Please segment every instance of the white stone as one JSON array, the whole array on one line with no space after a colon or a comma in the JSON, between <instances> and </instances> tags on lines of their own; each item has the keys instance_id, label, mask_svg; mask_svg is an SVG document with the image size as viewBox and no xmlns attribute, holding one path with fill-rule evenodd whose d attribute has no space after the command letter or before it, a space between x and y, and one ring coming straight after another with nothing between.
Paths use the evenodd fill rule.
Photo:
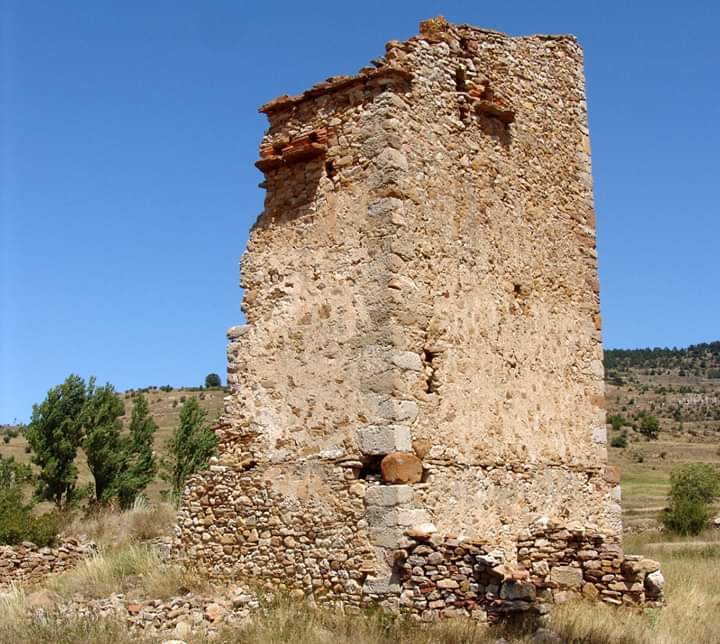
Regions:
<instances>
[{"instance_id":1,"label":"white stone","mask_svg":"<svg viewBox=\"0 0 720 644\"><path fill-rule=\"evenodd\" d=\"M592 429L592 439L593 443L598 444L607 444L607 428L604 426L599 426Z\"/></svg>"},{"instance_id":2,"label":"white stone","mask_svg":"<svg viewBox=\"0 0 720 644\"><path fill-rule=\"evenodd\" d=\"M385 418L395 421L414 421L418 413L418 407L416 401L395 399L389 399L380 403L379 410L380 414Z\"/></svg>"},{"instance_id":3,"label":"white stone","mask_svg":"<svg viewBox=\"0 0 720 644\"><path fill-rule=\"evenodd\" d=\"M394 582L390 577L367 577L363 586L363 594L394 594L399 593L400 589L399 583Z\"/></svg>"},{"instance_id":4,"label":"white stone","mask_svg":"<svg viewBox=\"0 0 720 644\"><path fill-rule=\"evenodd\" d=\"M407 452L412 451L412 443L410 431L408 427L403 425L370 425L357 430L356 434L359 448L362 453L369 455L381 455L388 454L392 452Z\"/></svg>"},{"instance_id":5,"label":"white stone","mask_svg":"<svg viewBox=\"0 0 720 644\"><path fill-rule=\"evenodd\" d=\"M395 506L411 502L413 494L413 488L409 485L376 485L368 488L365 494L366 505L391 506Z\"/></svg>"},{"instance_id":6,"label":"white stone","mask_svg":"<svg viewBox=\"0 0 720 644\"><path fill-rule=\"evenodd\" d=\"M407 159L403 153L393 148L387 147L378 155L377 160L378 167L388 169L392 168L404 171L408 170L408 164Z\"/></svg>"},{"instance_id":7,"label":"white stone","mask_svg":"<svg viewBox=\"0 0 720 644\"><path fill-rule=\"evenodd\" d=\"M658 570L647 575L645 579L645 589L651 594L657 596L663 592L665 582L664 575Z\"/></svg>"},{"instance_id":8,"label":"white stone","mask_svg":"<svg viewBox=\"0 0 720 644\"><path fill-rule=\"evenodd\" d=\"M604 377L604 366L602 360L592 360L590 366L590 370L593 376L597 378L602 380Z\"/></svg>"},{"instance_id":9,"label":"white stone","mask_svg":"<svg viewBox=\"0 0 720 644\"><path fill-rule=\"evenodd\" d=\"M394 365L402 369L416 371L422 371L423 367L422 361L418 353L407 351L397 353L392 356L391 361Z\"/></svg>"}]
</instances>

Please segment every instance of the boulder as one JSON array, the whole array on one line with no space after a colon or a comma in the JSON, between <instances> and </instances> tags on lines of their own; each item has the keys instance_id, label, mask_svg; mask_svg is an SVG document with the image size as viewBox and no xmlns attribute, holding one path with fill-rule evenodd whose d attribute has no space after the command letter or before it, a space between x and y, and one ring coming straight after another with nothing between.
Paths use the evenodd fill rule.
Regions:
<instances>
[{"instance_id":1,"label":"boulder","mask_svg":"<svg viewBox=\"0 0 720 644\"><path fill-rule=\"evenodd\" d=\"M422 463L420 459L412 453L402 452L392 452L384 457L381 462L381 470L383 481L390 484L404 484L417 483L422 480Z\"/></svg>"},{"instance_id":2,"label":"boulder","mask_svg":"<svg viewBox=\"0 0 720 644\"><path fill-rule=\"evenodd\" d=\"M648 596L655 597L662 595L665 583L664 577L660 571L656 570L646 576L644 584Z\"/></svg>"}]
</instances>

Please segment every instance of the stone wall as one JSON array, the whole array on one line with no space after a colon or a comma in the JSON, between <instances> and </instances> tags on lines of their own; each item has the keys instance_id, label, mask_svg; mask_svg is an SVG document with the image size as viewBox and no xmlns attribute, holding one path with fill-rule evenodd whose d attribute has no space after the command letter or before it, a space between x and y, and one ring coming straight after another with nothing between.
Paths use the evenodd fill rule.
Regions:
<instances>
[{"instance_id":1,"label":"stone wall","mask_svg":"<svg viewBox=\"0 0 720 644\"><path fill-rule=\"evenodd\" d=\"M510 567L502 561L501 553L489 551L487 544L451 539L406 539L395 554L398 577L400 611L407 611L424 621L457 616L493 621L508 613L533 611L541 615L547 613L553 605L582 597L617 605L637 606L658 605L662 604L664 581L657 562L637 556L625 556L621 547L612 536L575 524L566 527L555 525L545 517L523 532L517 545L520 565Z\"/></svg>"},{"instance_id":2,"label":"stone wall","mask_svg":"<svg viewBox=\"0 0 720 644\"><path fill-rule=\"evenodd\" d=\"M24 542L17 546L0 546L0 588L16 584L32 584L41 582L49 575L66 571L78 565L82 560L96 552L95 543L82 543L74 539L67 539L56 548L40 547L30 542Z\"/></svg>"},{"instance_id":3,"label":"stone wall","mask_svg":"<svg viewBox=\"0 0 720 644\"><path fill-rule=\"evenodd\" d=\"M386 54L355 76L334 77L295 97L282 96L260 108L270 120L256 165L265 174L266 206L253 227L241 268L246 324L229 329L228 396L218 432L221 450L211 469L190 479L179 516L177 543L181 555L216 576L251 577L294 593L355 606L400 593L393 554L408 531L490 544L507 566L519 566L518 540L540 515L549 515L560 523L591 526L619 545L621 532L618 476L607 464L602 357L590 156L581 50L573 36L519 38L436 19L422 23L420 36L386 45Z\"/></svg>"}]
</instances>

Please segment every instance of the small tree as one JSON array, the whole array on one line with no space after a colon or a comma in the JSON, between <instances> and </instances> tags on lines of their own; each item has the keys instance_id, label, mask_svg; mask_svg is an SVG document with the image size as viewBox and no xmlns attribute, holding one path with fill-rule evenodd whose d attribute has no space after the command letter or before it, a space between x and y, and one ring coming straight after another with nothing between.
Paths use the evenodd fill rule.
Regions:
<instances>
[{"instance_id":1,"label":"small tree","mask_svg":"<svg viewBox=\"0 0 720 644\"><path fill-rule=\"evenodd\" d=\"M4 457L0 454L0 490L8 488L15 485L21 485L32 480L32 472L30 466L15 461L14 457Z\"/></svg>"},{"instance_id":2,"label":"small tree","mask_svg":"<svg viewBox=\"0 0 720 644\"><path fill-rule=\"evenodd\" d=\"M614 415L610 415L607 420L610 423L613 430L617 431L621 430L625 424L625 420L619 413Z\"/></svg>"},{"instance_id":3,"label":"small tree","mask_svg":"<svg viewBox=\"0 0 720 644\"><path fill-rule=\"evenodd\" d=\"M84 382L79 376L72 374L64 382L49 391L45 400L38 405L34 405L26 436L33 453L32 462L40 468L37 480L36 494L39 499L52 501L59 508L72 498L77 478L77 469L74 462L82 436L82 416L86 392Z\"/></svg>"},{"instance_id":4,"label":"small tree","mask_svg":"<svg viewBox=\"0 0 720 644\"><path fill-rule=\"evenodd\" d=\"M124 405L117 395L112 385L108 384L99 388L95 388L95 381L92 377L88 384L86 401L83 416L83 425L85 429L83 445L89 467L95 482L95 498L99 501L107 501L112 494L114 485L119 474L125 469L124 456L121 446L121 433L122 425L120 418L124 413Z\"/></svg>"},{"instance_id":5,"label":"small tree","mask_svg":"<svg viewBox=\"0 0 720 644\"><path fill-rule=\"evenodd\" d=\"M205 379L205 388L218 388L222 385L220 376L215 373L209 373Z\"/></svg>"},{"instance_id":6,"label":"small tree","mask_svg":"<svg viewBox=\"0 0 720 644\"><path fill-rule=\"evenodd\" d=\"M651 439L657 439L660 429L659 421L654 415L643 415L640 422L639 428L639 432Z\"/></svg>"},{"instance_id":7,"label":"small tree","mask_svg":"<svg viewBox=\"0 0 720 644\"><path fill-rule=\"evenodd\" d=\"M217 446L217 437L208 424L206 412L202 409L195 397L189 397L180 410L180 422L168 443L168 454L163 463L163 479L171 484L171 493L176 499L180 497L187 477L192 474L206 467Z\"/></svg>"},{"instance_id":8,"label":"small tree","mask_svg":"<svg viewBox=\"0 0 720 644\"><path fill-rule=\"evenodd\" d=\"M120 474L116 487L116 491L121 507L125 509L131 506L137 497L153 479L157 470L157 464L153 449L154 438L157 430L157 425L150 414L147 399L139 392L133 399L133 410L128 436L123 446L124 461L123 470Z\"/></svg>"},{"instance_id":9,"label":"small tree","mask_svg":"<svg viewBox=\"0 0 720 644\"><path fill-rule=\"evenodd\" d=\"M628 444L628 438L626 432L622 432L622 433L616 436L611 439L611 446L618 448L626 448Z\"/></svg>"},{"instance_id":10,"label":"small tree","mask_svg":"<svg viewBox=\"0 0 720 644\"><path fill-rule=\"evenodd\" d=\"M32 480L32 472L28 465L18 463L11 457L7 458L0 456L0 545L12 545L25 541L30 541L42 546L51 545L57 533L58 525L57 517L52 514L37 515L32 512L34 506L24 501L22 486Z\"/></svg>"},{"instance_id":11,"label":"small tree","mask_svg":"<svg viewBox=\"0 0 720 644\"><path fill-rule=\"evenodd\" d=\"M720 472L711 465L698 463L685 465L674 470L671 474L670 505L663 515L663 522L668 530L683 535L700 533L707 525L710 515L710 506L720 495Z\"/></svg>"}]
</instances>

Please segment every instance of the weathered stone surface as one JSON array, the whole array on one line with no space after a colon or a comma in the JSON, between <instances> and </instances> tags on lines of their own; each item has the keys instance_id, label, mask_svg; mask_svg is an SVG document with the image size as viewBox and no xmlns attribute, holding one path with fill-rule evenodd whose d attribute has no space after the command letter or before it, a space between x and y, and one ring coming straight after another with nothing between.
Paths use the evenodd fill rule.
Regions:
<instances>
[{"instance_id":1,"label":"weathered stone surface","mask_svg":"<svg viewBox=\"0 0 720 644\"><path fill-rule=\"evenodd\" d=\"M582 53L574 37L513 37L435 19L422 23L420 37L388 44L385 56L355 76L330 78L296 97L280 97L261 108L269 120L258 163L267 192L263 210L251 232L241 269L246 325L229 331L228 394L216 431L220 441L218 461L189 479L178 519L178 552L219 579L246 578L308 600L358 608L380 600L426 621L458 615L484 620L490 612L524 611L598 591L603 602L642 604L647 566L624 555L617 480L606 471L607 460L595 226ZM540 600L519 590L536 587ZM541 521L528 508L543 509Z\"/></svg>"},{"instance_id":2,"label":"weathered stone surface","mask_svg":"<svg viewBox=\"0 0 720 644\"><path fill-rule=\"evenodd\" d=\"M410 429L406 426L402 425L388 425L380 426L376 425L374 426L367 426L357 430L357 438L360 451L365 454L372 455L382 455L398 451L411 451L412 445Z\"/></svg>"},{"instance_id":3,"label":"weathered stone surface","mask_svg":"<svg viewBox=\"0 0 720 644\"><path fill-rule=\"evenodd\" d=\"M663 574L658 569L645 577L645 588L648 594L654 597L662 596L664 590L665 582Z\"/></svg>"},{"instance_id":4,"label":"weathered stone surface","mask_svg":"<svg viewBox=\"0 0 720 644\"><path fill-rule=\"evenodd\" d=\"M368 505L393 506L412 503L413 491L412 486L408 485L376 485L367 488L365 495L365 500Z\"/></svg>"},{"instance_id":5,"label":"weathered stone surface","mask_svg":"<svg viewBox=\"0 0 720 644\"><path fill-rule=\"evenodd\" d=\"M385 482L391 484L399 484L416 483L421 481L423 472L422 463L418 457L411 453L403 452L394 452L385 456L381 462L381 467L382 477Z\"/></svg>"},{"instance_id":6,"label":"weathered stone surface","mask_svg":"<svg viewBox=\"0 0 720 644\"><path fill-rule=\"evenodd\" d=\"M550 576L550 580L561 588L578 588L581 586L583 579L583 574L580 568L569 566L555 566L551 569Z\"/></svg>"}]
</instances>

